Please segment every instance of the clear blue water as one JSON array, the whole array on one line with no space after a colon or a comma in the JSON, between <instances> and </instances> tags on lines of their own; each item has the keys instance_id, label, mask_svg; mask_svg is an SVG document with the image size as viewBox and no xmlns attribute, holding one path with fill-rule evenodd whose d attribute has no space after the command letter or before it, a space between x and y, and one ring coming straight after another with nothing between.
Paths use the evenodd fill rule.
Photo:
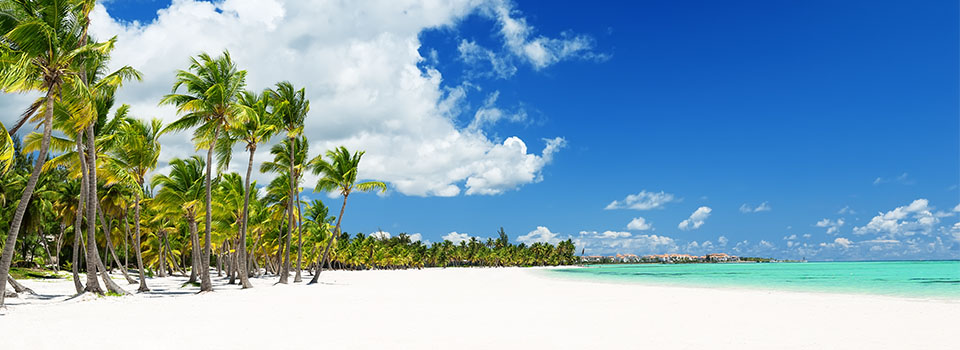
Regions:
<instances>
[{"instance_id":1,"label":"clear blue water","mask_svg":"<svg viewBox=\"0 0 960 350\"><path fill-rule=\"evenodd\" d=\"M585 268L573 268L546 270L551 276L609 282L628 283L640 283L708 287L756 288L812 292L871 294L917 298L953 299L960 300L960 261L885 261L881 262L837 262L702 264L645 264L589 266Z\"/></svg>"}]
</instances>

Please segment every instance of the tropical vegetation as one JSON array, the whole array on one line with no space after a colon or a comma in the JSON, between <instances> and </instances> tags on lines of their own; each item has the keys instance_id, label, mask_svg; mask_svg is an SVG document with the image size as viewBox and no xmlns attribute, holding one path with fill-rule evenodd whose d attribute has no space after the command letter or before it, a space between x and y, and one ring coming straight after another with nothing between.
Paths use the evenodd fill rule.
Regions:
<instances>
[{"instance_id":1,"label":"tropical vegetation","mask_svg":"<svg viewBox=\"0 0 960 350\"><path fill-rule=\"evenodd\" d=\"M11 125L0 124L0 233L3 242L0 269L0 291L9 283L16 293L32 292L13 277L46 276L41 270L69 271L77 293L129 293L108 275L118 270L129 285L137 285L137 292L149 292L151 276L190 275L188 283L199 283L201 292L213 291L213 273L245 288L253 287L249 278L271 276L286 284L291 272L298 283L302 273L312 274L314 284L325 269L397 269L430 267L555 265L576 263L573 242L512 244L501 227L496 239L446 240L429 244L404 233L396 236L342 232L348 198L356 192L385 192L388 184L359 176L363 152L340 146L310 159L308 138L303 129L311 108L306 90L286 81L259 90L248 90L246 74L226 51L214 56L204 53L191 58L175 76L171 92L157 103L174 107L177 115L170 124L134 114L129 106L116 102L117 92L124 84L141 79L141 73L128 65L109 72L114 39L98 41L87 33L95 0L0 0L0 89L7 93L31 93L37 96ZM162 160L161 138L190 131L195 149L203 154ZM335 214L322 200L305 201L301 195L307 174L319 177L312 190L338 195L340 207ZM229 171L233 153L240 148L248 155L242 174ZM259 147L269 147L272 159L256 164L255 155ZM253 178L255 169L273 180L259 185ZM6 294L0 293L0 308Z\"/></svg>"}]
</instances>

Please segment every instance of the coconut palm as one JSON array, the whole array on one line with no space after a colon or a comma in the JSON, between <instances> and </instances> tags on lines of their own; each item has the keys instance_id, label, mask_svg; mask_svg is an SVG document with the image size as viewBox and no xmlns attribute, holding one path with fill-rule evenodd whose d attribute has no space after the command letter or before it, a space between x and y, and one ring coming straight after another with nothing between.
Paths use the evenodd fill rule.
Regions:
<instances>
[{"instance_id":1,"label":"coconut palm","mask_svg":"<svg viewBox=\"0 0 960 350\"><path fill-rule=\"evenodd\" d=\"M151 186L160 188L153 200L155 204L179 211L188 225L192 249L192 266L190 278L187 283L196 282L198 270L200 269L200 258L197 222L197 215L204 205L203 197L204 189L204 173L205 163L198 155L185 159L173 159L168 163L171 169L169 174L157 174L151 180Z\"/></svg>"},{"instance_id":2,"label":"coconut palm","mask_svg":"<svg viewBox=\"0 0 960 350\"><path fill-rule=\"evenodd\" d=\"M22 0L8 3L0 9L0 73L0 89L6 92L19 92L40 91L43 95L40 105L34 104L39 112L33 120L40 119L43 130L43 140L36 158L36 164L23 192L9 229L0 263L0 276L7 276L13 255L13 250L26 207L32 195L46 158L52 132L52 120L55 100L62 98L63 86L82 86L84 83L76 61L89 53L99 51L104 52L110 49L114 43L113 39L103 43L87 42L86 32L88 15L94 4L94 0L72 0L56 1ZM5 288L6 278L0 278L0 292ZM28 118L24 118L14 129L18 129ZM0 306L2 306L4 293L0 293Z\"/></svg>"},{"instance_id":3,"label":"coconut palm","mask_svg":"<svg viewBox=\"0 0 960 350\"><path fill-rule=\"evenodd\" d=\"M295 164L293 160L295 159L294 154L297 150L297 143L292 142L302 135L304 122L310 108L309 101L305 96L305 89L302 88L298 90L289 82L284 81L277 84L275 88L271 93L274 100L274 112L277 116L281 128L286 131L286 137L293 147L289 149L288 167L287 171L291 189L297 189ZM290 203L287 209L288 213L288 222L285 246L284 261L281 268L280 283L287 283L290 266L289 255L289 249L292 235L295 200L299 201L299 195L289 197ZM300 246L302 253L302 240L298 239ZM299 268L296 281L300 279Z\"/></svg>"},{"instance_id":4,"label":"coconut palm","mask_svg":"<svg viewBox=\"0 0 960 350\"><path fill-rule=\"evenodd\" d=\"M201 259L201 292L213 291L209 273L211 246L212 222L211 201L213 156L220 133L228 127L237 127L245 121L237 98L244 91L246 71L239 70L227 50L221 56L214 58L205 53L191 59L190 68L178 72L172 93L163 97L161 104L175 105L181 117L169 125L164 131L179 131L195 128L193 140L199 149L207 148L205 183L206 196L205 201L205 227L204 248ZM184 93L176 93L183 87Z\"/></svg>"},{"instance_id":5,"label":"coconut palm","mask_svg":"<svg viewBox=\"0 0 960 350\"><path fill-rule=\"evenodd\" d=\"M266 92L259 94L247 91L239 96L239 103L246 117L246 121L237 127L227 128L224 139L218 142L218 153L222 164L228 164L232 153L232 145L240 141L249 153L248 165L244 181L244 195L239 238L238 261L246 262L246 240L248 227L249 207L249 199L251 190L250 179L254 161L254 156L259 144L266 142L277 132L276 114L270 109L272 93ZM245 262L238 265L241 284L244 289L253 287L248 278L248 273Z\"/></svg>"},{"instance_id":6,"label":"coconut palm","mask_svg":"<svg viewBox=\"0 0 960 350\"><path fill-rule=\"evenodd\" d=\"M155 169L160 151L159 136L163 126L159 119L154 119L149 122L131 118L120 128L117 138L116 147L111 151L111 156L106 164L108 171L108 185L121 184L130 187L134 195L134 217L135 229L133 242L140 281L138 292L149 292L144 271L140 244L141 232L141 198L145 181L146 173Z\"/></svg>"},{"instance_id":7,"label":"coconut palm","mask_svg":"<svg viewBox=\"0 0 960 350\"><path fill-rule=\"evenodd\" d=\"M311 160L310 167L314 173L321 176L313 190L329 192L336 191L344 198L333 233L328 241L321 259L318 263L317 270L310 283L317 283L324 264L327 260L329 251L335 237L340 234L340 227L349 195L355 191L366 192L378 190L386 192L386 183L379 181L371 181L357 182L360 162L365 152L359 151L352 154L343 146L333 150L326 151L326 155L331 161L324 160L322 154Z\"/></svg>"}]
</instances>

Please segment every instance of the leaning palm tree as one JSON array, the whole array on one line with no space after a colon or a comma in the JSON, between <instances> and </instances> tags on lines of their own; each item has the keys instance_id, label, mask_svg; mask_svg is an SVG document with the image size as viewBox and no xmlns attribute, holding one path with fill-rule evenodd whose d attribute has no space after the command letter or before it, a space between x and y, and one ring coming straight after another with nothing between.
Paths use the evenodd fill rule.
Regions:
<instances>
[{"instance_id":1,"label":"leaning palm tree","mask_svg":"<svg viewBox=\"0 0 960 350\"><path fill-rule=\"evenodd\" d=\"M279 243L284 252L281 252L281 277L283 273L283 264L289 262L283 255L289 255L289 248L293 228L296 218L289 216L298 209L300 184L304 174L304 169L308 161L308 144L305 137L301 136L293 139L285 139L271 148L270 152L275 158L271 161L267 161L261 164L260 172L272 172L288 179L292 177L295 181L284 183L276 183L281 180L277 178L268 185L268 193L276 205L273 207L282 207L287 218L287 235L280 235L284 240ZM293 164L293 175L289 174L289 164ZM298 238L298 245L302 244L302 240ZM282 199L282 204L276 201ZM278 217L278 221L284 220Z\"/></svg>"},{"instance_id":2,"label":"leaning palm tree","mask_svg":"<svg viewBox=\"0 0 960 350\"><path fill-rule=\"evenodd\" d=\"M309 284L317 283L325 262L328 258L328 254L334 238L340 234L340 228L348 197L353 191L367 192L377 190L386 192L386 183L379 181L373 181L357 182L360 161L365 152L359 151L352 154L342 146L334 150L326 151L326 157L331 158L329 162L323 159L323 155L319 155L311 161L310 166L314 173L321 176L313 190L327 192L338 191L343 198L342 206L333 233L329 239L321 258L318 262L317 271Z\"/></svg>"},{"instance_id":3,"label":"leaning palm tree","mask_svg":"<svg viewBox=\"0 0 960 350\"><path fill-rule=\"evenodd\" d=\"M191 64L188 70L178 71L172 93L163 97L160 104L170 104L176 106L181 117L169 125L164 131L179 131L195 128L193 139L198 150L207 148L205 183L206 190L205 207L205 227L204 248L201 259L201 292L213 291L209 273L211 248L212 222L211 200L213 156L220 133L228 127L238 127L243 121L244 114L236 101L245 86L246 71L239 70L231 58L229 52L224 51L222 56L214 58L205 53L191 59ZM182 94L176 92L182 88L186 91Z\"/></svg>"},{"instance_id":4,"label":"leaning palm tree","mask_svg":"<svg viewBox=\"0 0 960 350\"><path fill-rule=\"evenodd\" d=\"M0 10L0 81L0 88L5 92L22 92L39 91L43 93L40 105L34 104L40 112L34 119L40 119L43 130L43 141L36 158L36 163L22 194L8 232L0 262L0 291L4 290L13 256L13 251L24 213L32 195L46 159L52 131L52 118L55 101L61 98L64 86L78 86L84 83L75 61L88 53L108 50L114 44L114 39L101 43L88 43L86 33L88 13L93 9L93 0L72 0L56 1L23 0L5 3ZM4 293L0 293L0 307L3 303ZM18 129L26 119L13 128Z\"/></svg>"},{"instance_id":5,"label":"leaning palm tree","mask_svg":"<svg viewBox=\"0 0 960 350\"><path fill-rule=\"evenodd\" d=\"M163 125L159 119L153 119L150 123L137 119L130 118L120 129L117 138L116 146L106 165L109 174L108 179L108 185L121 184L131 187L134 195L134 220L135 224L134 239L135 254L140 278L139 292L148 292L144 270L140 244L141 232L141 196L145 182L146 173L156 168L160 150L159 135Z\"/></svg>"},{"instance_id":6,"label":"leaning palm tree","mask_svg":"<svg viewBox=\"0 0 960 350\"><path fill-rule=\"evenodd\" d=\"M246 242L249 212L250 180L254 162L254 156L259 144L266 142L278 131L275 119L276 114L270 109L271 99L271 94L267 92L260 94L247 91L240 95L239 103L245 116L246 121L236 127L227 128L224 138L218 142L218 151L221 167L229 163L232 153L233 143L242 142L249 153L248 165L244 181L244 196L239 238L238 261L246 262ZM251 288L254 286L249 282L248 273L245 263L238 264L241 284L243 288Z\"/></svg>"},{"instance_id":7,"label":"leaning palm tree","mask_svg":"<svg viewBox=\"0 0 960 350\"><path fill-rule=\"evenodd\" d=\"M169 174L156 174L151 181L153 188L160 187L152 202L157 205L180 212L187 223L190 235L192 249L192 266L190 278L187 283L194 283L197 279L197 275L200 265L200 256L197 223L197 216L203 206L204 174L205 163L198 155L185 159L174 159L169 162L171 169Z\"/></svg>"},{"instance_id":8,"label":"leaning palm tree","mask_svg":"<svg viewBox=\"0 0 960 350\"><path fill-rule=\"evenodd\" d=\"M295 172L294 154L296 150L296 145L293 141L302 135L304 122L310 108L309 101L305 96L305 88L297 89L289 82L285 81L276 84L276 89L271 91L274 101L274 111L277 115L280 125L286 132L287 140L294 146L289 149L289 166L287 170L289 176L290 188L295 190L299 187L295 182ZM290 266L289 253L293 227L294 207L294 201L299 196L290 196L290 203L287 208L288 214L288 228L279 283L287 283ZM300 274L298 269L296 281L299 281ZM297 240L302 243L302 239Z\"/></svg>"}]
</instances>

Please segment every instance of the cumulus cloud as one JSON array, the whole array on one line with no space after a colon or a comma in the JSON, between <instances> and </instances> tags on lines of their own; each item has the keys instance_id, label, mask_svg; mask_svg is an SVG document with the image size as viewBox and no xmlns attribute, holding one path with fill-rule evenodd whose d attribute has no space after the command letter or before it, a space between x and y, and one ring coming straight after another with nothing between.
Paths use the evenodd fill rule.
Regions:
<instances>
[{"instance_id":1,"label":"cumulus cloud","mask_svg":"<svg viewBox=\"0 0 960 350\"><path fill-rule=\"evenodd\" d=\"M517 238L517 241L522 243L531 244L538 242L543 243L555 244L561 241L557 234L552 232L546 227L542 226L539 226L534 230L525 235L522 235Z\"/></svg>"},{"instance_id":2,"label":"cumulus cloud","mask_svg":"<svg viewBox=\"0 0 960 350\"><path fill-rule=\"evenodd\" d=\"M447 234L441 237L445 240L450 241L455 244L459 244L461 242L470 240L471 236L468 235L470 234L464 233L459 233L454 231Z\"/></svg>"},{"instance_id":3,"label":"cumulus cloud","mask_svg":"<svg viewBox=\"0 0 960 350\"><path fill-rule=\"evenodd\" d=\"M657 192L649 192L643 189L640 193L627 195L625 199L621 201L615 200L605 207L606 210L619 209L649 210L662 208L666 204L680 201L674 195L663 191Z\"/></svg>"},{"instance_id":4,"label":"cumulus cloud","mask_svg":"<svg viewBox=\"0 0 960 350\"><path fill-rule=\"evenodd\" d=\"M682 221L678 226L679 229L684 230L693 230L698 229L704 224L706 219L709 217L712 210L710 207L702 206L692 213L688 219Z\"/></svg>"},{"instance_id":5,"label":"cumulus cloud","mask_svg":"<svg viewBox=\"0 0 960 350\"><path fill-rule=\"evenodd\" d=\"M118 95L118 102L130 104L133 115L142 118L157 117L167 123L177 119L171 106L156 106L161 97L170 91L176 70L187 68L190 57L205 51L214 55L228 48L239 66L248 71L248 89L264 89L283 79L306 88L312 107L304 129L310 140L310 156L341 145L366 151L359 177L385 180L399 193L418 196L494 195L542 180L542 170L566 142L561 136L545 139L541 154L528 149L528 143L515 136L499 141L487 137L481 129L498 120L520 119L523 111L508 111L486 104L476 111L468 110L464 103L469 88L445 86L435 56L421 57L419 35L426 30L455 27L466 17L477 13L502 31L505 46L540 70L563 59L579 58L592 52L587 37L565 34L556 39L537 34L510 2L496 0L419 4L415 1L358 2L323 2L284 0L225 0L221 1L177 0L161 11L151 23L127 22L114 19L108 12L109 4L98 4L92 14L91 33L99 38L118 37L112 65L130 65L144 72L144 82L128 84ZM159 171L165 171L166 161L195 153L189 133L164 135ZM454 121L462 112L478 120L475 128L458 127ZM0 105L6 106L16 102L26 106L27 96L3 96ZM228 171L244 170L245 156L235 155ZM257 163L270 159L269 146L264 144L254 158ZM304 180L309 188L317 179L311 175ZM256 180L265 181L268 175L255 174Z\"/></svg>"},{"instance_id":6,"label":"cumulus cloud","mask_svg":"<svg viewBox=\"0 0 960 350\"><path fill-rule=\"evenodd\" d=\"M909 205L898 207L885 213L880 213L871 219L866 225L854 228L853 232L858 235L871 234L878 234L885 238L894 239L898 237L930 233L940 221L940 215L936 215L932 212L933 208L929 206L928 200L923 198L912 201Z\"/></svg>"},{"instance_id":7,"label":"cumulus cloud","mask_svg":"<svg viewBox=\"0 0 960 350\"><path fill-rule=\"evenodd\" d=\"M720 245L722 246L726 246L728 242L729 241L727 237L723 236L719 236L717 240Z\"/></svg>"},{"instance_id":8,"label":"cumulus cloud","mask_svg":"<svg viewBox=\"0 0 960 350\"><path fill-rule=\"evenodd\" d=\"M849 248L855 243L850 240L846 238L841 237L837 237L832 243L821 243L820 245L823 247L836 247Z\"/></svg>"},{"instance_id":9,"label":"cumulus cloud","mask_svg":"<svg viewBox=\"0 0 960 350\"><path fill-rule=\"evenodd\" d=\"M831 235L839 233L839 228L843 226L845 223L844 219L840 218L836 220L832 220L825 218L816 223L815 226L820 227L826 227L827 229L826 233Z\"/></svg>"},{"instance_id":10,"label":"cumulus cloud","mask_svg":"<svg viewBox=\"0 0 960 350\"><path fill-rule=\"evenodd\" d=\"M411 242L417 242L422 240L422 236L421 233L415 233L408 235L408 236Z\"/></svg>"},{"instance_id":11,"label":"cumulus cloud","mask_svg":"<svg viewBox=\"0 0 960 350\"><path fill-rule=\"evenodd\" d=\"M646 219L642 217L636 217L629 222L627 226L628 230L644 231L653 229L652 224L646 221Z\"/></svg>"},{"instance_id":12,"label":"cumulus cloud","mask_svg":"<svg viewBox=\"0 0 960 350\"><path fill-rule=\"evenodd\" d=\"M755 213L768 211L773 210L767 202L763 202L755 207L753 207L745 203L739 209L741 213Z\"/></svg>"},{"instance_id":13,"label":"cumulus cloud","mask_svg":"<svg viewBox=\"0 0 960 350\"><path fill-rule=\"evenodd\" d=\"M382 231L375 231L377 232L370 233L369 236L372 237L382 240L386 240L391 238L391 236L390 232Z\"/></svg>"},{"instance_id":14,"label":"cumulus cloud","mask_svg":"<svg viewBox=\"0 0 960 350\"><path fill-rule=\"evenodd\" d=\"M630 232L620 231L612 231L608 230L603 232L593 231L581 231L580 235L594 238L609 239L624 238L629 237L632 235Z\"/></svg>"}]
</instances>

